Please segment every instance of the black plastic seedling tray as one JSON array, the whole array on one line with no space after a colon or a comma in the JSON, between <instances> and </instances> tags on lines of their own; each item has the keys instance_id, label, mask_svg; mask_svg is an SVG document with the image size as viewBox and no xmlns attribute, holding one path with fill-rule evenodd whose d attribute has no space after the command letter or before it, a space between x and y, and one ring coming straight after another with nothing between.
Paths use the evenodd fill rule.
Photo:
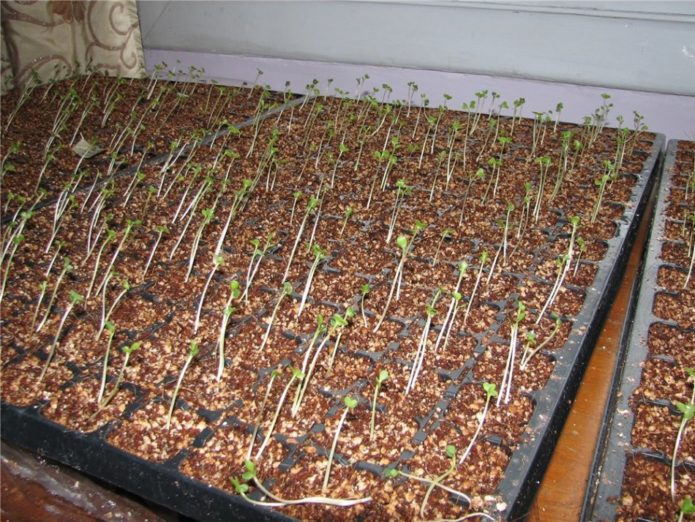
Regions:
<instances>
[{"instance_id":1,"label":"black plastic seedling tray","mask_svg":"<svg viewBox=\"0 0 695 522\"><path fill-rule=\"evenodd\" d=\"M652 313L656 296L665 289L658 284L658 273L661 268L670 265L662 259L665 229L669 219L666 212L669 193L674 186L674 170L679 140L670 140L667 148L649 240L643 264L635 312L630 331L623 337L620 358L613 377L612 394L604 416L599 445L595 454L592 472L583 507L582 520L608 521L616 518L621 496L626 465L629 458L638 455L669 465L671 457L651 448L634 446L632 440L632 430L636 420L634 407L631 402L634 393L640 385L644 363L650 359L648 341L650 328L656 324L671 324ZM650 401L661 406L669 404L668 398L660 397ZM695 462L685 462L684 466L695 467Z\"/></svg>"},{"instance_id":2,"label":"black plastic seedling tray","mask_svg":"<svg viewBox=\"0 0 695 522\"><path fill-rule=\"evenodd\" d=\"M497 490L499 515L507 519L518 519L526 514L554 447L604 319L619 285L640 220L644 213L651 187L654 181L664 140L663 135L657 135L640 172L627 173L637 177L630 199L617 223L616 235L607 242L607 251L597 270L593 285L587 289L581 310L573 319L573 328L564 346L553 352L554 367L544 389L529 394L535 408L518 447L513 453L503 479ZM199 520L287 520L287 516L253 506L239 497L189 478L179 471L178 465L191 449L186 449L163 464L154 464L117 449L106 442L109 425L88 435L69 430L43 417L41 413L42 404L21 408L3 403L1 408L2 434L3 439L61 462L145 498ZM470 363L461 368L455 379L457 383L446 389L440 401L421 423L421 429L414 437L420 443L427 435L435 411L445 412L460 387L473 381L473 369L482 350L477 350ZM205 429L191 445L198 448L210 434ZM382 467L361 461L356 466L381 472ZM560 235L560 229L567 221L567 215L550 235ZM493 340L500 340L495 336L503 320L493 330ZM482 340L477 338L478 348L482 348Z\"/></svg>"}]
</instances>

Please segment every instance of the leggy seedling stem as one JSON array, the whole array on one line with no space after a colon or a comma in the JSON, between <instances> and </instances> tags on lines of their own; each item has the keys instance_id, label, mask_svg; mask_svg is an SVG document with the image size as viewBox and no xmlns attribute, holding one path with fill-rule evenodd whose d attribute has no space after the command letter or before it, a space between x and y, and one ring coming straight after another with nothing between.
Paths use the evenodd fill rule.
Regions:
<instances>
[{"instance_id":1,"label":"leggy seedling stem","mask_svg":"<svg viewBox=\"0 0 695 522\"><path fill-rule=\"evenodd\" d=\"M437 352L442 340L444 341L443 348L446 349L450 335L458 310L462 296L460 293L460 285L467 272L468 263L464 261L458 264L459 275L457 281L455 289L452 292L452 298L439 334L435 342L433 351Z\"/></svg>"},{"instance_id":2,"label":"leggy seedling stem","mask_svg":"<svg viewBox=\"0 0 695 522\"><path fill-rule=\"evenodd\" d=\"M486 399L483 411L478 420L478 425L469 444L459 460L458 466L462 465L470 453L482 429L484 423L488 414L491 399L498 396L498 392L494 383L490 383L484 382L482 386L486 394Z\"/></svg>"},{"instance_id":3,"label":"leggy seedling stem","mask_svg":"<svg viewBox=\"0 0 695 522\"><path fill-rule=\"evenodd\" d=\"M385 318L390 304L395 292L397 300L399 296L403 269L408 256L412 247L413 242L418 233L426 228L426 224L420 221L415 222L410 239L403 235L398 236L396 243L401 250L401 257L395 270L394 275L384 309L373 331L377 332Z\"/></svg>"},{"instance_id":4,"label":"leggy seedling stem","mask_svg":"<svg viewBox=\"0 0 695 522\"><path fill-rule=\"evenodd\" d=\"M158 225L154 227L157 233L157 237L151 249L150 254L147 261L142 274L141 279L144 280L148 270L154 257L155 253L163 235L169 233L169 229L163 225Z\"/></svg>"},{"instance_id":5,"label":"leggy seedling stem","mask_svg":"<svg viewBox=\"0 0 695 522\"><path fill-rule=\"evenodd\" d=\"M239 298L240 290L238 281L234 280L230 282L230 294L223 310L222 320L218 337L218 368L216 376L216 380L219 382L222 377L224 369L225 351L225 342L227 326L231 317L235 310L231 303L234 300Z\"/></svg>"},{"instance_id":6,"label":"leggy seedling stem","mask_svg":"<svg viewBox=\"0 0 695 522\"><path fill-rule=\"evenodd\" d=\"M310 504L322 504L340 507L347 507L371 501L371 497L367 497L358 499L336 499L327 497L317 496L306 497L294 500L285 499L274 494L265 487L262 482L257 476L256 466L254 462L247 460L244 465L246 470L242 475L242 479L247 482L252 481L259 490L266 496L275 502L258 501L251 498L246 495L249 485L241 482L233 476L231 480L236 492L252 504L265 507L280 507L289 505Z\"/></svg>"},{"instance_id":7,"label":"leggy seedling stem","mask_svg":"<svg viewBox=\"0 0 695 522\"><path fill-rule=\"evenodd\" d=\"M308 219L311 214L314 213L320 201L316 196L310 196L300 227L298 231L289 257L287 266L283 276L283 280L287 279L293 259L302 236Z\"/></svg>"},{"instance_id":8,"label":"leggy seedling stem","mask_svg":"<svg viewBox=\"0 0 695 522\"><path fill-rule=\"evenodd\" d=\"M465 314L464 313L463 325L465 325L474 301L475 295L480 283L482 276L483 272L483 268L486 262L489 258L489 253L485 250L481 253L480 260L480 265L478 269L478 272L474 286L469 299Z\"/></svg>"},{"instance_id":9,"label":"leggy seedling stem","mask_svg":"<svg viewBox=\"0 0 695 522\"><path fill-rule=\"evenodd\" d=\"M678 452L689 423L695 416L695 370L690 368L684 368L693 384L693 389L689 403L684 403L677 401L673 402L682 415L682 416L675 442L671 460L670 479L670 489L672 501L675 502L676 494L675 471Z\"/></svg>"},{"instance_id":10,"label":"leggy seedling stem","mask_svg":"<svg viewBox=\"0 0 695 522\"><path fill-rule=\"evenodd\" d=\"M335 337L334 344L328 360L328 368L331 369L335 359L344 330L356 313L352 307L348 307L343 315L335 314L331 317L330 324L330 331Z\"/></svg>"},{"instance_id":11,"label":"leggy seedling stem","mask_svg":"<svg viewBox=\"0 0 695 522\"><path fill-rule=\"evenodd\" d=\"M71 263L69 257L63 257L63 268L60 273L57 279L55 284L45 312L43 317L36 329L36 332L40 331L43 327L47 320L49 316L60 286L63 280L67 273L72 271L74 267Z\"/></svg>"},{"instance_id":12,"label":"leggy seedling stem","mask_svg":"<svg viewBox=\"0 0 695 522\"><path fill-rule=\"evenodd\" d=\"M526 306L519 300L516 307L517 309L511 329L510 341L508 355L502 380L500 387L500 394L497 401L497 406L499 407L504 396L504 404L508 404L510 397L510 393L512 385L514 365L516 357L516 351L519 326L526 316Z\"/></svg>"},{"instance_id":13,"label":"leggy seedling stem","mask_svg":"<svg viewBox=\"0 0 695 522\"><path fill-rule=\"evenodd\" d=\"M378 396L381 388L383 384L389 377L389 372L384 369L380 370L376 380L372 403L370 423L370 440L374 440L375 434L376 409Z\"/></svg>"},{"instance_id":14,"label":"leggy seedling stem","mask_svg":"<svg viewBox=\"0 0 695 522\"><path fill-rule=\"evenodd\" d=\"M115 335L116 328L115 324L111 322L106 322L105 328L108 333L108 338L102 369L102 374L101 379L100 386L97 397L97 404L100 404L102 400L104 391L105 389L107 373L111 347L113 339Z\"/></svg>"},{"instance_id":15,"label":"leggy seedling stem","mask_svg":"<svg viewBox=\"0 0 695 522\"><path fill-rule=\"evenodd\" d=\"M580 223L580 219L577 215L570 218L570 223L572 227L567 250L557 261L558 267L558 274L550 293L542 309L537 316L535 324L539 324L547 309L551 306L560 290L571 265L574 252L574 246L576 234Z\"/></svg>"},{"instance_id":16,"label":"leggy seedling stem","mask_svg":"<svg viewBox=\"0 0 695 522\"><path fill-rule=\"evenodd\" d=\"M99 402L97 410L92 416L92 418L96 417L113 399L119 390L129 361L132 354L141 346L142 342L134 342L131 346L123 346L122 350L125 355L123 363L113 388L109 395Z\"/></svg>"},{"instance_id":17,"label":"leggy seedling stem","mask_svg":"<svg viewBox=\"0 0 695 522\"><path fill-rule=\"evenodd\" d=\"M183 379L188 368L193 360L199 352L199 347L197 341L192 341L190 345L189 351L183 367L179 375L176 386L172 395L172 398L166 420L166 430L170 428L171 421L177 398Z\"/></svg>"},{"instance_id":18,"label":"leggy seedling stem","mask_svg":"<svg viewBox=\"0 0 695 522\"><path fill-rule=\"evenodd\" d=\"M327 256L326 252L317 244L312 244L312 251L314 255L314 259L313 261L306 279L304 290L301 299L297 312L296 317L298 320L303 310L304 309L315 273L319 265Z\"/></svg>"},{"instance_id":19,"label":"leggy seedling stem","mask_svg":"<svg viewBox=\"0 0 695 522\"><path fill-rule=\"evenodd\" d=\"M431 302L425 306L425 314L426 318L420 338L418 346L411 370L410 376L404 393L406 395L414 388L423 364L426 351L430 328L431 327L432 319L436 314L435 305L441 295L441 289L437 288Z\"/></svg>"},{"instance_id":20,"label":"leggy seedling stem","mask_svg":"<svg viewBox=\"0 0 695 522\"><path fill-rule=\"evenodd\" d=\"M279 417L281 409L285 402L287 395L293 384L297 380L301 380L305 377L302 371L292 367L290 369L292 374L290 379L287 383L278 401L274 415L269 424L264 439L255 456L255 461L259 460L272 435L275 425Z\"/></svg>"},{"instance_id":21,"label":"leggy seedling stem","mask_svg":"<svg viewBox=\"0 0 695 522\"><path fill-rule=\"evenodd\" d=\"M450 460L450 464L446 471L433 479L427 489L421 504L419 513L421 518L424 519L426 507L430 496L435 487L442 482L455 471L457 465L456 462L456 448L452 445L446 445L446 454Z\"/></svg>"},{"instance_id":22,"label":"leggy seedling stem","mask_svg":"<svg viewBox=\"0 0 695 522\"><path fill-rule=\"evenodd\" d=\"M63 328L66 320L72 310L76 305L84 300L83 296L74 291L70 291L69 296L69 303L64 312L61 318L56 334L52 343L47 357L39 378L38 382L41 383L45 375L49 365L53 358Z\"/></svg>"},{"instance_id":23,"label":"leggy seedling stem","mask_svg":"<svg viewBox=\"0 0 695 522\"><path fill-rule=\"evenodd\" d=\"M520 363L520 370L524 371L533 357L552 341L559 331L562 324L560 317L555 314L552 314L555 320L555 324L551 333L544 339L542 343L532 348L532 343L525 344ZM535 340L535 334L534 336L534 342Z\"/></svg>"},{"instance_id":24,"label":"leggy seedling stem","mask_svg":"<svg viewBox=\"0 0 695 522\"><path fill-rule=\"evenodd\" d=\"M194 326L193 330L194 334L197 333L198 329L200 326L200 318L205 297L211 281L218 268L224 264L224 257L220 255L215 255L213 258L213 266L207 278L199 299L194 322Z\"/></svg>"},{"instance_id":25,"label":"leggy seedling stem","mask_svg":"<svg viewBox=\"0 0 695 522\"><path fill-rule=\"evenodd\" d=\"M321 493L325 494L328 489L331 467L341 430L348 414L351 411L357 406L357 400L351 397L346 396L343 401L345 405L345 408L337 426L328 458L328 462L324 476Z\"/></svg>"},{"instance_id":26,"label":"leggy seedling stem","mask_svg":"<svg viewBox=\"0 0 695 522\"><path fill-rule=\"evenodd\" d=\"M293 288L291 282L285 281L282 286L279 296L273 309L269 323L263 338L261 344L258 349L259 351L263 350L268 341L271 330L276 316L281 304L285 297L289 296L293 293Z\"/></svg>"},{"instance_id":27,"label":"leggy seedling stem","mask_svg":"<svg viewBox=\"0 0 695 522\"><path fill-rule=\"evenodd\" d=\"M264 396L254 423L254 427L245 459L251 459L253 447L256 439L259 428L264 416L266 408L275 379L281 374L282 368L275 368L270 372L270 377Z\"/></svg>"}]
</instances>

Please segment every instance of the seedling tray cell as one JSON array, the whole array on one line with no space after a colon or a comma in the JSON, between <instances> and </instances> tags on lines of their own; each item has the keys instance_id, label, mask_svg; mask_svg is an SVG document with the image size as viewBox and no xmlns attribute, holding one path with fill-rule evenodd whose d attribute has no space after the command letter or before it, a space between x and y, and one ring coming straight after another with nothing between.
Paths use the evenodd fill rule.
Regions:
<instances>
[{"instance_id":1,"label":"seedling tray cell","mask_svg":"<svg viewBox=\"0 0 695 522\"><path fill-rule=\"evenodd\" d=\"M695 147L692 142L672 140L668 144L649 241L644 262L635 314L629 336L624 337L620 362L614 376L613 396L604 419L602 439L604 443L597 451L591 483L584 506L584 518L592 520L674 520L678 518L681 504L686 495L693 496L693 478L695 474L692 427L685 433L676 457L674 499L671 492L671 467L677 432L683 416L675 404L692 402L693 378L689 377L685 369L695 366L695 325L693 321L693 283L692 276L685 287L692 249L692 229L693 195L686 188L695 178L694 164Z\"/></svg>"},{"instance_id":2,"label":"seedling tray cell","mask_svg":"<svg viewBox=\"0 0 695 522\"><path fill-rule=\"evenodd\" d=\"M176 149L145 162L131 156L123 170L93 186L76 186L71 204L62 208L59 195L37 207L27 219L8 210L5 218L25 233L12 257L3 307L2 437L197 519L378 519L450 518L481 511L488 517L515 519L525 514L549 458L626 261L651 186L663 141L660 135L603 128L602 119L585 128L542 118L531 120L323 96L314 92L232 128L213 126L181 155ZM115 327L103 384L108 331L100 329L107 309ZM352 506L294 502L320 495ZM96 397L102 385L112 400L99 406ZM247 97L273 98L255 88Z\"/></svg>"}]
</instances>

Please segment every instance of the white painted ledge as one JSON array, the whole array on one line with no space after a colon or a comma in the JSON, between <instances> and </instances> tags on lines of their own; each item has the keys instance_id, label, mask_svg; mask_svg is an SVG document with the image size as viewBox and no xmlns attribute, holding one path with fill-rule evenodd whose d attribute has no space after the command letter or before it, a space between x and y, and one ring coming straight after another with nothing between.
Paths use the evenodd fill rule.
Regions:
<instances>
[{"instance_id":1,"label":"white painted ledge","mask_svg":"<svg viewBox=\"0 0 695 522\"><path fill-rule=\"evenodd\" d=\"M475 98L474 92L486 89L500 93L501 99L511 101L520 97L525 97L524 114L528 116L535 112L553 110L559 101L565 105L560 118L565 121L579 122L601 104L601 93L609 93L614 107L610 116L623 115L628 126L632 121L634 110L643 115L651 131L664 133L668 139L680 139L695 140L695 97L531 80L524 79L404 68L241 56L234 55L153 49L145 49L145 60L148 71L153 71L154 65L164 62L172 69L187 71L190 66L204 68L206 77L227 85L237 85L254 82L259 69L263 71L259 82L276 90L285 90L285 82L289 81L293 92L304 94L306 84L317 78L321 92L327 92L328 79L333 79L330 91L338 87L350 93L356 93L356 79L368 73L369 77L364 87L367 91L386 83L393 88L392 99L405 99L407 95L407 83L413 81L420 87L413 101L420 102L420 93L425 93L430 98L430 106L436 106L444 102L443 93L453 96L448 107L455 108Z\"/></svg>"}]
</instances>

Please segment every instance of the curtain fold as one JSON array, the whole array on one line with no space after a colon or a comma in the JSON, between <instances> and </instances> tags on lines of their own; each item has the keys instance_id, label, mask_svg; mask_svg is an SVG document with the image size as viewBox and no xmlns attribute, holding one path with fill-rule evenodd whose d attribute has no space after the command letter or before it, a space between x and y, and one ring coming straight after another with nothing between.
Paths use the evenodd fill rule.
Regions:
<instances>
[{"instance_id":1,"label":"curtain fold","mask_svg":"<svg viewBox=\"0 0 695 522\"><path fill-rule=\"evenodd\" d=\"M135 0L51 0L47 1L29 0L3 0L0 4L2 11L2 86L4 91L13 84L22 85L34 76L44 82L56 76L63 77L83 73L89 69L101 71L114 76L139 77L145 73L143 52L136 4Z\"/></svg>"}]
</instances>

